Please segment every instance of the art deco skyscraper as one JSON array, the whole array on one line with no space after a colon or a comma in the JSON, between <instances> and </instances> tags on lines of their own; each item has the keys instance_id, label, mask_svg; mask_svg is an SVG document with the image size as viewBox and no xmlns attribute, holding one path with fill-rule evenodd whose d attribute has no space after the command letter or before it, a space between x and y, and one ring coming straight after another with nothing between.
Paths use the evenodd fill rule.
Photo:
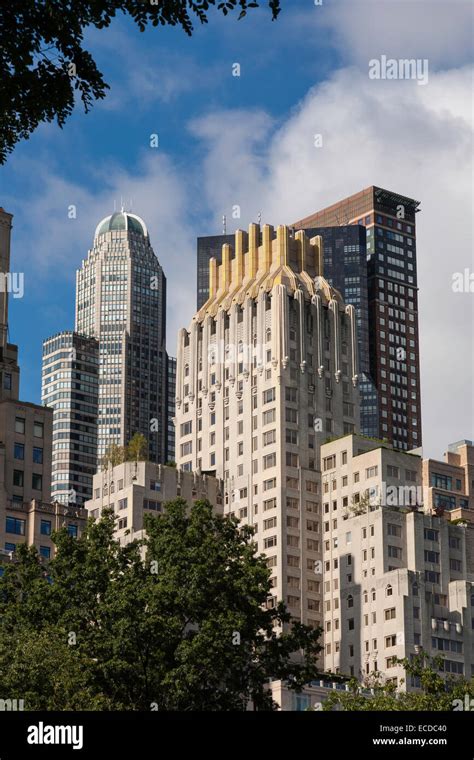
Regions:
<instances>
[{"instance_id":1,"label":"art deco skyscraper","mask_svg":"<svg viewBox=\"0 0 474 760\"><path fill-rule=\"evenodd\" d=\"M321 622L322 565L321 504L319 449L325 439L353 431L359 424L356 314L353 306L345 306L339 293L324 280L322 239L309 240L302 231L293 236L287 227L279 226L275 238L272 226L251 224L248 233L236 231L234 247L223 245L221 266L213 258L210 263L210 295L187 329L181 330L178 339L176 407L176 462L186 470L201 469L226 480L226 511L255 526L259 551L266 553L272 572L273 597L270 604L284 598L292 614L315 627Z\"/></svg>"},{"instance_id":2,"label":"art deco skyscraper","mask_svg":"<svg viewBox=\"0 0 474 760\"><path fill-rule=\"evenodd\" d=\"M94 337L99 344L98 451L99 462L110 444L126 445L136 432L142 433L148 440L150 461L161 462L166 460L167 417L167 362L165 341L166 281L163 271L151 245L145 222L135 214L123 211L104 218L96 228L93 246L77 275L76 310L76 332L88 337Z\"/></svg>"}]
</instances>

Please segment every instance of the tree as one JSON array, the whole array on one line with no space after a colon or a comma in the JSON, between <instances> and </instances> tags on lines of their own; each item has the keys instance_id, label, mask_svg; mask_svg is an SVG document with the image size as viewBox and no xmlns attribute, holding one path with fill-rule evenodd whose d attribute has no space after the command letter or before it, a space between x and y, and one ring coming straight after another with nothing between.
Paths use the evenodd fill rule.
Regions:
<instances>
[{"instance_id":1,"label":"tree","mask_svg":"<svg viewBox=\"0 0 474 760\"><path fill-rule=\"evenodd\" d=\"M120 13L129 14L142 32L149 24L179 26L190 36L193 31L193 19L206 24L209 7L215 6L225 15L236 9L240 10L239 18L245 16L248 9L258 7L256 0L110 0L15 0L14 3L0 3L0 36L2 40L2 53L0 57L0 163L4 163L7 155L20 139L27 139L42 121L50 122L56 119L59 126L63 127L74 106L75 91L82 101L85 111L89 111L94 100L104 98L108 87L92 56L83 46L85 29L92 26L101 29L108 27L115 16ZM280 12L280 0L267 0L274 20Z\"/></svg>"},{"instance_id":2,"label":"tree","mask_svg":"<svg viewBox=\"0 0 474 760\"><path fill-rule=\"evenodd\" d=\"M148 443L146 438L143 434L136 432L127 446L126 455L127 460L132 461L143 461L147 459L148 455Z\"/></svg>"},{"instance_id":3,"label":"tree","mask_svg":"<svg viewBox=\"0 0 474 760\"><path fill-rule=\"evenodd\" d=\"M107 448L107 449L101 461L101 466L102 470L106 470L109 466L113 467L126 461L126 452L125 448L114 443Z\"/></svg>"},{"instance_id":4,"label":"tree","mask_svg":"<svg viewBox=\"0 0 474 760\"><path fill-rule=\"evenodd\" d=\"M269 677L285 680L296 692L316 676L319 632L292 620L283 603L271 608L266 605L272 590L265 558L256 554L251 528L239 527L235 518L216 516L209 502L199 501L189 508L181 498L167 504L163 515L146 519L147 538L121 546L114 538L115 519L111 510L106 510L99 521L90 520L84 534L75 540L64 529L53 536L58 552L46 571L33 548L19 547L17 561L7 566L0 580L0 680L4 693L25 700L25 709L58 710L245 710L250 703L257 710L275 709L268 688Z\"/></svg>"},{"instance_id":5,"label":"tree","mask_svg":"<svg viewBox=\"0 0 474 760\"><path fill-rule=\"evenodd\" d=\"M323 706L326 711L341 709L345 711L451 711L464 708L465 698L474 698L474 678L468 679L450 676L445 677L439 672L443 661L442 657L431 658L423 652L410 659L397 659L397 663L403 665L407 676L418 679L420 690L407 692L398 691L394 683L385 680L380 673L374 673L364 687L355 679L349 680L349 692L331 692ZM368 691L369 686L372 692Z\"/></svg>"}]
</instances>

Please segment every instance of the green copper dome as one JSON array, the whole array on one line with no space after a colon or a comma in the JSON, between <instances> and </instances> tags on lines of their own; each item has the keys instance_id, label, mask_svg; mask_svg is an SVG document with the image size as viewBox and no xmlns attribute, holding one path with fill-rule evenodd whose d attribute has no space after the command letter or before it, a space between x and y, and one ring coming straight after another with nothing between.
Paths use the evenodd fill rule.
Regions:
<instances>
[{"instance_id":1,"label":"green copper dome","mask_svg":"<svg viewBox=\"0 0 474 760\"><path fill-rule=\"evenodd\" d=\"M94 239L103 234L112 231L130 231L141 235L147 238L148 232L145 223L141 218L134 214L122 211L121 212L117 212L105 218L97 225L94 237Z\"/></svg>"}]
</instances>

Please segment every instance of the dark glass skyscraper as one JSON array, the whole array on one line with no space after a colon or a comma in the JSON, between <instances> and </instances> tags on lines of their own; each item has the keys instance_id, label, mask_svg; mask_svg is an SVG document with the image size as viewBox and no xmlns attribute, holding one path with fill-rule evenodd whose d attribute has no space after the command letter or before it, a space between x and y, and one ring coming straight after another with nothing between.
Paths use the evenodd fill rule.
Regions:
<instances>
[{"instance_id":1,"label":"dark glass skyscraper","mask_svg":"<svg viewBox=\"0 0 474 760\"><path fill-rule=\"evenodd\" d=\"M356 309L360 375L359 381L360 397L360 414L361 434L373 437L378 436L378 414L377 391L370 373L368 286L368 272L366 238L366 229L359 225L344 225L333 227L318 227L306 229L309 238L319 235L323 238L324 264L325 277L331 285L340 291L346 304L351 304Z\"/></svg>"},{"instance_id":2,"label":"dark glass skyscraper","mask_svg":"<svg viewBox=\"0 0 474 760\"><path fill-rule=\"evenodd\" d=\"M415 217L420 205L418 201L378 187L371 186L354 195L296 222L294 227L308 230L339 225L362 225L366 228L370 373L378 392L378 437L388 439L396 447L405 450L420 447L422 442L419 353Z\"/></svg>"}]
</instances>

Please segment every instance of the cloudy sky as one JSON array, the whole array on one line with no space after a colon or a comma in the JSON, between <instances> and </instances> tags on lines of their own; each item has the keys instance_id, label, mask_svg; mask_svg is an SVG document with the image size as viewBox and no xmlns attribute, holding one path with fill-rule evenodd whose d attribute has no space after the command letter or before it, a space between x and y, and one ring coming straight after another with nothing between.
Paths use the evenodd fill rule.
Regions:
<instances>
[{"instance_id":1,"label":"cloudy sky","mask_svg":"<svg viewBox=\"0 0 474 760\"><path fill-rule=\"evenodd\" d=\"M473 271L473 8L470 0L335 0L282 0L283 12L276 23L265 8L252 12L242 21L211 14L210 21L189 39L178 29L152 29L140 35L129 18L118 18L108 30L90 32L85 39L111 87L108 97L85 116L79 107L62 131L55 125L43 125L30 140L19 145L0 173L0 204L14 215L12 269L25 273L25 298L12 300L10 338L20 345L23 399L40 401L41 341L55 332L74 327L75 272L90 247L96 223L123 201L146 220L154 247L168 279L168 350L174 354L177 328L190 322L195 304L195 240L198 235L221 233L221 215L228 214L228 232L256 220L260 211L264 223L286 224L374 183L422 202L417 224L424 454L440 458L449 441L474 437L474 292L452 292L453 274ZM428 61L428 82L368 78L369 60L385 55L389 58L414 58ZM241 220L230 219L234 205L241 206ZM159 135L159 148L149 147L151 134ZM77 219L67 218L70 204L77 207ZM232 76L234 63L240 63L240 77ZM315 147L314 134L322 135L322 147Z\"/></svg>"}]
</instances>

